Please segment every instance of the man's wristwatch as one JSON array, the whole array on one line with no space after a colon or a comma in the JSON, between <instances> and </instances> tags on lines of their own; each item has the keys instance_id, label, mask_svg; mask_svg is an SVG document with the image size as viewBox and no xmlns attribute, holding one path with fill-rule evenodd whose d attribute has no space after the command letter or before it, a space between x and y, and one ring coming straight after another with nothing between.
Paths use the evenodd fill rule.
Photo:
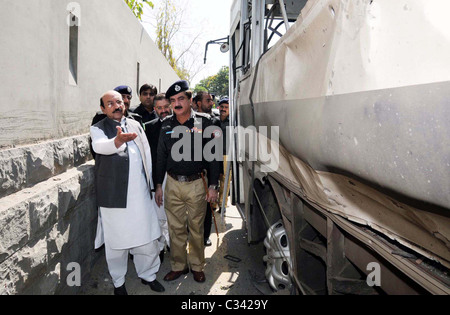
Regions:
<instances>
[{"instance_id":1,"label":"man's wristwatch","mask_svg":"<svg viewBox=\"0 0 450 315\"><path fill-rule=\"evenodd\" d=\"M218 190L218 185L210 185L209 188L210 189Z\"/></svg>"}]
</instances>

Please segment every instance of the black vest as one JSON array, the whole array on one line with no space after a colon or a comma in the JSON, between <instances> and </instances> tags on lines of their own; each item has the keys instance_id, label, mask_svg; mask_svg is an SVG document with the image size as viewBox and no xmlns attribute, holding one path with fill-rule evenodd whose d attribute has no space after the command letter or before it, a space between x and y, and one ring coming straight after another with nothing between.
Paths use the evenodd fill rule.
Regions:
<instances>
[{"instance_id":1,"label":"black vest","mask_svg":"<svg viewBox=\"0 0 450 315\"><path fill-rule=\"evenodd\" d=\"M128 147L122 152L111 155L107 155L97 154L95 161L96 190L97 200L98 207L115 208L126 208L127 204L127 197L129 173L129 164ZM121 125L120 123L109 118L105 118L93 126L95 126L102 130L109 139L116 137L117 133L116 127Z\"/></svg>"}]
</instances>

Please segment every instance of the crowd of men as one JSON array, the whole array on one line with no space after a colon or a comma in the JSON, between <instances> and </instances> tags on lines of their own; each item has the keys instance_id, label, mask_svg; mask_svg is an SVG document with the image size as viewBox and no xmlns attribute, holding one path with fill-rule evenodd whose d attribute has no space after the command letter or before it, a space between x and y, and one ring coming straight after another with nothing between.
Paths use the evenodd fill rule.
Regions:
<instances>
[{"instance_id":1,"label":"crowd of men","mask_svg":"<svg viewBox=\"0 0 450 315\"><path fill-rule=\"evenodd\" d=\"M165 281L173 281L190 271L197 282L205 282L205 246L211 246L210 235L214 210L224 211L218 203L228 196L228 191L223 191L226 162L226 129L228 125L229 103L226 97L219 101L219 116L213 112L214 96L207 92L199 92L194 98L186 80L173 83L166 92L158 94L157 88L150 84L144 84L139 91L140 105L131 110L132 89L124 84L104 93L100 99L100 110L93 119L91 129L91 148L95 161L96 189L99 211L95 249L105 245L106 262L113 282L115 295L127 295L125 281L128 259L132 257L138 275L144 285L148 285L155 292L165 292L164 286L156 279L166 249L170 256L171 271L163 277ZM204 154L205 150L219 144L218 148L223 148L223 152L217 152L213 149L209 157Z\"/></svg>"}]
</instances>

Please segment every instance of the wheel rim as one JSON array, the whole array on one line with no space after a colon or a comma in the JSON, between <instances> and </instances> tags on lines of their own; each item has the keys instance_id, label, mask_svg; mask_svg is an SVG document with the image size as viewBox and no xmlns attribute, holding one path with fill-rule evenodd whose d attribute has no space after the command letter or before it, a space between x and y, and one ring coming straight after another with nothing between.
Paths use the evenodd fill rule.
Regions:
<instances>
[{"instance_id":1,"label":"wheel rim","mask_svg":"<svg viewBox=\"0 0 450 315\"><path fill-rule=\"evenodd\" d=\"M291 289L292 283L289 273L291 262L288 238L282 221L280 220L269 228L267 235L264 241L264 245L266 249L266 254L263 259L267 264L265 275L271 287L275 290Z\"/></svg>"}]
</instances>

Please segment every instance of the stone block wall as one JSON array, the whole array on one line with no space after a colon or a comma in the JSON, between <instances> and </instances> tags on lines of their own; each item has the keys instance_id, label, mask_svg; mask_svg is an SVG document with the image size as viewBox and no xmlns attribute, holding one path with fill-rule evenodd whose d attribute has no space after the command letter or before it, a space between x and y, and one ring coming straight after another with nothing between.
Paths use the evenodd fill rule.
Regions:
<instances>
[{"instance_id":1,"label":"stone block wall","mask_svg":"<svg viewBox=\"0 0 450 315\"><path fill-rule=\"evenodd\" d=\"M73 270L67 267L74 261L80 266L81 280L89 275L91 268L100 255L93 250L97 219L93 166L89 149L89 134L0 151L0 295L11 294L76 294L80 287L67 285L67 279Z\"/></svg>"},{"instance_id":2,"label":"stone block wall","mask_svg":"<svg viewBox=\"0 0 450 315\"><path fill-rule=\"evenodd\" d=\"M123 0L31 1L2 0L0 15L3 36L0 48L0 80L4 91L14 91L13 96L8 92L0 93L0 106L2 129L0 136L0 294L55 294L76 293L78 288L66 286L68 265L72 262L80 264L82 276L88 275L97 255L93 250L97 216L93 179L93 164L89 149L88 134L93 116L99 109L99 98L105 92L125 83L133 88L133 107L139 104L137 89L145 83L155 84L159 91L164 91L179 78L128 6ZM107 54L100 53L118 38L126 39ZM77 59L76 72L69 61ZM75 24L68 19L78 16Z\"/></svg>"}]
</instances>

